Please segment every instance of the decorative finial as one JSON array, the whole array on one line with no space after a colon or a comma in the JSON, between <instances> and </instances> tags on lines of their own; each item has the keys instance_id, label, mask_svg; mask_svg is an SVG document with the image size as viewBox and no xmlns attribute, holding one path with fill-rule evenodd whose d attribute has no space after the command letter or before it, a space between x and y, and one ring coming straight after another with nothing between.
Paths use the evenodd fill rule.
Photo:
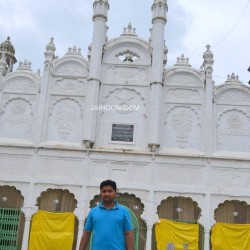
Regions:
<instances>
[{"instance_id":1,"label":"decorative finial","mask_svg":"<svg viewBox=\"0 0 250 250\"><path fill-rule=\"evenodd\" d=\"M231 75L231 77L229 73L227 76L227 80L226 83L232 84L232 83L236 84L240 84L241 83L239 79L239 76L237 75L235 75L234 71Z\"/></svg>"},{"instance_id":2,"label":"decorative finial","mask_svg":"<svg viewBox=\"0 0 250 250\"><path fill-rule=\"evenodd\" d=\"M176 63L174 66L191 67L190 63L189 65L189 60L188 56L186 59L183 53L182 54L180 58L178 55Z\"/></svg>"},{"instance_id":3,"label":"decorative finial","mask_svg":"<svg viewBox=\"0 0 250 250\"><path fill-rule=\"evenodd\" d=\"M136 32L136 28L133 28L131 23L129 23L128 26L123 28L123 34L120 36L137 36Z\"/></svg>"}]
</instances>

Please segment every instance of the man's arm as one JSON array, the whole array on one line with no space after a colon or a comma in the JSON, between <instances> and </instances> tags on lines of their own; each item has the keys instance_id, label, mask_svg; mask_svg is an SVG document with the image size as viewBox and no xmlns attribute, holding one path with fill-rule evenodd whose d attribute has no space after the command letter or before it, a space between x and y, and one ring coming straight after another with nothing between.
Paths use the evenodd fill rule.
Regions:
<instances>
[{"instance_id":1,"label":"man's arm","mask_svg":"<svg viewBox=\"0 0 250 250\"><path fill-rule=\"evenodd\" d=\"M133 231L125 231L125 235L126 241L127 250L133 250L134 248L133 235Z\"/></svg>"},{"instance_id":2,"label":"man's arm","mask_svg":"<svg viewBox=\"0 0 250 250\"><path fill-rule=\"evenodd\" d=\"M91 233L91 231L86 231L84 230L81 240L79 250L85 250L86 247L90 237Z\"/></svg>"}]
</instances>

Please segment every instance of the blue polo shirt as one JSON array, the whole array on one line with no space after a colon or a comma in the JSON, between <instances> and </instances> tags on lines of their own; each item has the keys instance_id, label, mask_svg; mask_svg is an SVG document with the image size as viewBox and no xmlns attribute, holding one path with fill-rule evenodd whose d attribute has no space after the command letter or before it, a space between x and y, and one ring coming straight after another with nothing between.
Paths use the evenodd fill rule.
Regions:
<instances>
[{"instance_id":1,"label":"blue polo shirt","mask_svg":"<svg viewBox=\"0 0 250 250\"><path fill-rule=\"evenodd\" d=\"M129 231L133 230L131 222L130 215L128 211L125 207L121 205L116 202L114 207L110 209L104 208L102 201L99 205L91 209L88 216L84 229L86 231L92 231L91 250L125 250L125 231Z\"/></svg>"}]
</instances>

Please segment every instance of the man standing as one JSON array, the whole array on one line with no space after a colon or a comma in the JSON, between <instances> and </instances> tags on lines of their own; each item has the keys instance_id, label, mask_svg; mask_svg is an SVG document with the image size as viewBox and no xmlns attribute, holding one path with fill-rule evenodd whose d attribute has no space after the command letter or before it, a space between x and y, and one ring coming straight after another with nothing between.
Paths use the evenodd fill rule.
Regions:
<instances>
[{"instance_id":1,"label":"man standing","mask_svg":"<svg viewBox=\"0 0 250 250\"><path fill-rule=\"evenodd\" d=\"M92 208L88 215L83 234L81 240L79 250L85 250L91 234L92 232L91 250L133 250L133 231L130 216L128 210L123 206L119 205L117 201L115 201L117 187L115 182L111 180L105 180L100 185L100 193L102 201L97 207Z\"/></svg>"}]
</instances>

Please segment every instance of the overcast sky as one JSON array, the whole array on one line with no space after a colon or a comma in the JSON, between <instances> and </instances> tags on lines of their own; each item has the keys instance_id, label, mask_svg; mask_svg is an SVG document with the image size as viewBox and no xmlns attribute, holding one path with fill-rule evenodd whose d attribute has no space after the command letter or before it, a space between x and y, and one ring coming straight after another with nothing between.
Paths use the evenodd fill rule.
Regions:
<instances>
[{"instance_id":1,"label":"overcast sky","mask_svg":"<svg viewBox=\"0 0 250 250\"><path fill-rule=\"evenodd\" d=\"M176 58L182 54L189 57L191 65L199 69L203 61L202 55L207 44L212 45L211 49L214 54L214 79L217 84L223 83L226 79L227 75L233 73L238 74L241 81L247 83L250 79L250 74L247 70L250 65L250 0L168 0L168 21L166 25L165 38L168 49L168 67L176 63ZM32 68L35 72L38 68L43 69L44 52L47 44L53 35L56 48L56 55L60 57L66 53L68 48L74 45L82 49L83 56L87 57L87 48L91 41L93 25L92 20L92 8L93 0L0 0L0 42L4 41L9 35L16 50L16 57L18 61L28 60L32 62ZM108 24L109 28L108 35L109 39L119 36L124 28L130 21L136 29L137 35L148 40L151 26L151 6L154 0L109 0L110 6Z\"/></svg>"}]
</instances>

